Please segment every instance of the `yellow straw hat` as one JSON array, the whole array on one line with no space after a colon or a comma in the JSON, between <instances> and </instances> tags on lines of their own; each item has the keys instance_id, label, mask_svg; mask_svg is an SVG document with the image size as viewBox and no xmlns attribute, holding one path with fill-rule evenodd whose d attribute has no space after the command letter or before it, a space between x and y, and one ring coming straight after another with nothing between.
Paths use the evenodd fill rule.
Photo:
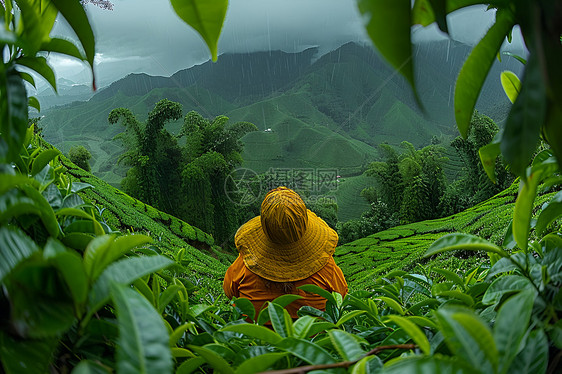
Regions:
<instances>
[{"instance_id":1,"label":"yellow straw hat","mask_svg":"<svg viewBox=\"0 0 562 374\"><path fill-rule=\"evenodd\" d=\"M338 241L338 234L314 213L307 209L304 202L297 193L286 187L279 187L267 193L261 206L261 215L253 218L240 227L235 236L235 244L243 258L245 265L254 273L268 280L279 282L295 281L307 278L321 269L328 261L334 252Z\"/></svg>"}]
</instances>

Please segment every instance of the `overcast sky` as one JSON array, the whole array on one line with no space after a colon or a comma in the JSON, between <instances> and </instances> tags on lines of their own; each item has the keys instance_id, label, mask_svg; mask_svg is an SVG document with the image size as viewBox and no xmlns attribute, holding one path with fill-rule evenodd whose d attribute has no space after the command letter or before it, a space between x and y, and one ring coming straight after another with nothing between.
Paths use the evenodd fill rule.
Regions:
<instances>
[{"instance_id":1,"label":"overcast sky","mask_svg":"<svg viewBox=\"0 0 562 374\"><path fill-rule=\"evenodd\" d=\"M103 10L90 4L86 8L96 36L96 74L99 88L130 73L143 72L153 75L169 76L179 70L207 61L211 57L201 38L174 13L168 0L114 0L114 11ZM300 51L310 46L319 46L321 52L327 52L349 41L367 41L362 19L357 10L356 0L231 0L219 44L219 53L246 52L269 50L282 50L288 52ZM451 35L454 39L467 43L473 43L481 37L493 22L495 14L484 7L474 7L450 16ZM53 56L49 59L59 78L66 78L79 83L86 83L90 79L84 64L72 59ZM442 38L436 27L418 28L414 33L415 40ZM55 35L65 35L68 29L60 23L54 30Z\"/></svg>"}]
</instances>

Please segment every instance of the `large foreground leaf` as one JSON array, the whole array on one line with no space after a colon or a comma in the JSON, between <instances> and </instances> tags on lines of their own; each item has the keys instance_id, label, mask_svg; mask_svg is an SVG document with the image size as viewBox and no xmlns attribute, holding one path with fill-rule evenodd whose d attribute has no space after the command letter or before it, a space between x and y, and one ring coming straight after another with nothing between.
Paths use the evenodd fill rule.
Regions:
<instances>
[{"instance_id":1,"label":"large foreground leaf","mask_svg":"<svg viewBox=\"0 0 562 374\"><path fill-rule=\"evenodd\" d=\"M222 28L228 5L228 0L170 0L173 7L177 15L185 22L196 30L204 40L208 47L211 53L213 62L217 60L218 41Z\"/></svg>"},{"instance_id":2,"label":"large foreground leaf","mask_svg":"<svg viewBox=\"0 0 562 374\"><path fill-rule=\"evenodd\" d=\"M412 87L417 99L417 94L415 89L414 70L410 32L411 20L411 7L410 0L395 0L391 1L383 0L357 0L359 11L368 19L366 27L369 36L376 47L388 62L405 77Z\"/></svg>"},{"instance_id":3,"label":"large foreground leaf","mask_svg":"<svg viewBox=\"0 0 562 374\"><path fill-rule=\"evenodd\" d=\"M465 310L453 308L442 308L435 313L441 327L441 331L447 344L453 353L461 357L468 363L486 373L493 373L497 367L499 355L491 332L487 325L470 310Z\"/></svg>"},{"instance_id":4,"label":"large foreground leaf","mask_svg":"<svg viewBox=\"0 0 562 374\"><path fill-rule=\"evenodd\" d=\"M21 262L39 250L35 242L25 235L22 231L9 229L5 227L0 227L0 282Z\"/></svg>"},{"instance_id":5,"label":"large foreground leaf","mask_svg":"<svg viewBox=\"0 0 562 374\"><path fill-rule=\"evenodd\" d=\"M110 284L113 282L124 285L129 285L137 279L141 277L164 268L174 263L173 261L166 257L159 256L143 257L129 258L121 260L109 266L98 279L94 285L89 295L89 317L98 310L109 297Z\"/></svg>"},{"instance_id":6,"label":"large foreground leaf","mask_svg":"<svg viewBox=\"0 0 562 374\"><path fill-rule=\"evenodd\" d=\"M500 371L506 372L513 358L518 354L520 344L529 327L529 323L535 297L535 292L532 288L521 292L507 300L501 307L497 315L493 330L494 339L496 343L499 353L502 358L499 362L500 366Z\"/></svg>"},{"instance_id":7,"label":"large foreground leaf","mask_svg":"<svg viewBox=\"0 0 562 374\"><path fill-rule=\"evenodd\" d=\"M52 358L53 353L57 346L57 339L33 340L27 340L15 339L11 337L4 332L0 330L0 360L1 364L0 371L4 370L8 374L15 374L44 373L48 372L48 366Z\"/></svg>"},{"instance_id":8,"label":"large foreground leaf","mask_svg":"<svg viewBox=\"0 0 562 374\"><path fill-rule=\"evenodd\" d=\"M171 373L173 367L168 334L161 317L147 300L137 292L127 286L111 283L111 292L116 308L119 327L119 340L117 346L117 371L122 374L159 373Z\"/></svg>"},{"instance_id":9,"label":"large foreground leaf","mask_svg":"<svg viewBox=\"0 0 562 374\"><path fill-rule=\"evenodd\" d=\"M0 134L3 134L0 138L0 159L7 157L10 161L16 158L19 153L26 134L28 114L28 102L26 90L23 81L14 67L6 70L0 68Z\"/></svg>"},{"instance_id":10,"label":"large foreground leaf","mask_svg":"<svg viewBox=\"0 0 562 374\"><path fill-rule=\"evenodd\" d=\"M457 79L454 98L455 114L457 125L462 136L466 138L468 135L469 128L475 105L485 80L506 35L513 26L514 22L511 12L507 11L498 11L496 14L496 22L472 51L462 68Z\"/></svg>"}]
</instances>

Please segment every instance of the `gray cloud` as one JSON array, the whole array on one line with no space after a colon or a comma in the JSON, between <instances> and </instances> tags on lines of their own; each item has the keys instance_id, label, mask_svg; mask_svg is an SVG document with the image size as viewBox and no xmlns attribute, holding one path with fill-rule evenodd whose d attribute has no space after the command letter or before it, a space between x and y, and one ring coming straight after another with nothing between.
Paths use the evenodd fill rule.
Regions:
<instances>
[{"instance_id":1,"label":"gray cloud","mask_svg":"<svg viewBox=\"0 0 562 374\"><path fill-rule=\"evenodd\" d=\"M198 34L177 17L168 0L114 0L114 11L106 11L91 5L86 6L95 33L97 45L96 72L99 85L103 86L130 73L143 72L153 75L169 76L179 70L207 61L210 57L206 46ZM327 52L348 41L364 41L368 40L354 0L231 0L219 44L219 53L249 52L268 50L300 51L311 46L319 46L321 52ZM473 7L450 15L451 36L455 39L472 44L481 37L494 20L495 13L482 7ZM64 58L56 57L50 59L59 76L86 83L89 77L83 64ZM414 40L444 38L434 26L414 31ZM61 23L55 31L60 34L68 34L68 28Z\"/></svg>"}]
</instances>

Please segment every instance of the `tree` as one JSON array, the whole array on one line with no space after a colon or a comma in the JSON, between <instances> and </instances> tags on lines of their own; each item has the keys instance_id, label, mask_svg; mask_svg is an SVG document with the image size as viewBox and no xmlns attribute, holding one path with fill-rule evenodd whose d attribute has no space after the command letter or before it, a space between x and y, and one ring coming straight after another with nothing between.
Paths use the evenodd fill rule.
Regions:
<instances>
[{"instance_id":1,"label":"tree","mask_svg":"<svg viewBox=\"0 0 562 374\"><path fill-rule=\"evenodd\" d=\"M441 202L442 215L449 215L457 213L493 196L506 188L513 182L514 178L508 171L502 158L493 161L493 167L496 177L495 183L489 179L480 161L479 150L492 141L500 129L492 119L475 111L468 134L467 138L456 137L451 143L461 158L464 172L459 181L456 181L448 187Z\"/></svg>"},{"instance_id":2,"label":"tree","mask_svg":"<svg viewBox=\"0 0 562 374\"><path fill-rule=\"evenodd\" d=\"M240 122L227 126L228 116L219 116L211 121L202 117L199 113L192 111L185 116L183 125L177 138L186 137L186 142L183 151L184 166L181 171L181 191L186 200L180 213L180 217L208 232L212 232L216 238L222 242L231 238L240 222L238 218L238 208L231 199L227 196L226 191L235 191L236 187L228 176L242 161L241 153L243 149L243 144L239 139L247 133L258 130L254 124L247 122Z\"/></svg>"},{"instance_id":3,"label":"tree","mask_svg":"<svg viewBox=\"0 0 562 374\"><path fill-rule=\"evenodd\" d=\"M129 109L123 108L118 108L111 111L107 120L113 125L120 121L125 126L126 134L117 137L123 139L128 151L121 156L119 161L124 161L131 167L122 183L122 187L126 192L148 204L171 213L175 213L176 202L167 197L179 195L175 190L179 184L180 179L177 168L181 155L176 139L164 129L164 125L169 121L181 119L182 111L181 104L164 99L159 101L148 115L148 119L144 125L137 119Z\"/></svg>"},{"instance_id":4,"label":"tree","mask_svg":"<svg viewBox=\"0 0 562 374\"><path fill-rule=\"evenodd\" d=\"M390 217L394 214L400 218L400 223L407 223L427 219L440 217L439 202L445 188L445 181L442 166L444 159L441 155L440 147L436 145L431 145L417 151L410 142L402 142L401 146L405 151L401 154L387 144L381 144L380 149L384 150L386 162L372 162L365 173L377 179L378 187L376 191L372 188L363 190L362 195L372 204L380 199L388 208Z\"/></svg>"},{"instance_id":5,"label":"tree","mask_svg":"<svg viewBox=\"0 0 562 374\"><path fill-rule=\"evenodd\" d=\"M79 146L74 146L70 148L69 153L69 159L78 166L83 169L87 171L91 171L91 168L89 162L92 156L90 152L82 145L77 145Z\"/></svg>"},{"instance_id":6,"label":"tree","mask_svg":"<svg viewBox=\"0 0 562 374\"><path fill-rule=\"evenodd\" d=\"M397 151L391 146L387 144L379 144L379 151L385 161L381 162L372 162L368 167L365 174L376 178L378 183L378 196L388 207L390 211L395 212L399 210L403 194L403 182L399 167L399 159Z\"/></svg>"}]
</instances>

